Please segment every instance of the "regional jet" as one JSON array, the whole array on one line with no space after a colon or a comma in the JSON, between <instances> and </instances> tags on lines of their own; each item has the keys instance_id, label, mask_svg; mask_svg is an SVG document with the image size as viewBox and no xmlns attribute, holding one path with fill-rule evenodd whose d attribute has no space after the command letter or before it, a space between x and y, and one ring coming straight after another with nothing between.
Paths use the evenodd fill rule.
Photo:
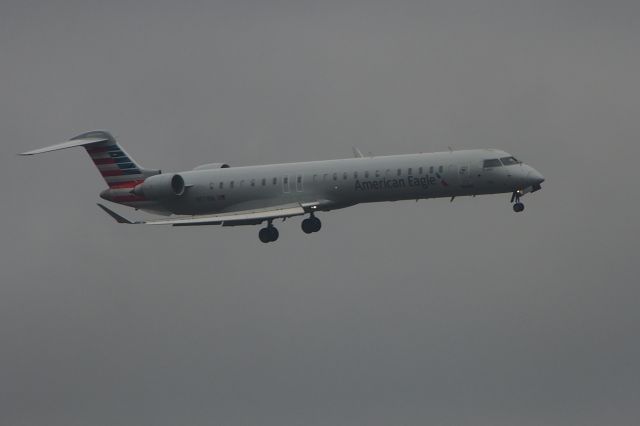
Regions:
<instances>
[{"instance_id":1,"label":"regional jet","mask_svg":"<svg viewBox=\"0 0 640 426\"><path fill-rule=\"evenodd\" d=\"M119 223L132 224L184 226L212 225L233 226L267 224L259 230L259 239L264 243L276 241L280 234L272 222L296 216L309 216L301 222L302 232L310 234L321 230L321 221L315 214L363 203L448 197L452 200L456 197L508 193L515 212L523 212L522 196L539 190L544 179L538 171L504 151L492 149L454 150L432 153L384 156L364 156L354 147L354 158L319 161L232 167L225 163L213 163L201 165L189 171L170 173L143 168L125 152L110 133L105 131L90 131L58 144L20 154L31 155L75 147L84 147L109 187L99 194L105 200L166 217L155 220L130 221L102 204L97 205Z\"/></svg>"}]
</instances>

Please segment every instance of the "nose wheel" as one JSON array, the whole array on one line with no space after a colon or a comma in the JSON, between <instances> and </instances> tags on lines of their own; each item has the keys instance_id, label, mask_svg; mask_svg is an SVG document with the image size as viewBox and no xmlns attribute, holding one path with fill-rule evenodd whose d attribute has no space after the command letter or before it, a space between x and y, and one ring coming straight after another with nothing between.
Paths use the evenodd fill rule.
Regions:
<instances>
[{"instance_id":1,"label":"nose wheel","mask_svg":"<svg viewBox=\"0 0 640 426\"><path fill-rule=\"evenodd\" d=\"M309 218L303 220L301 226L302 230L307 234L318 232L321 228L321 221L316 217L312 214Z\"/></svg>"},{"instance_id":2,"label":"nose wheel","mask_svg":"<svg viewBox=\"0 0 640 426\"><path fill-rule=\"evenodd\" d=\"M279 232L270 222L267 227L260 229L259 233L259 237L260 241L264 243L275 242L279 237Z\"/></svg>"},{"instance_id":3,"label":"nose wheel","mask_svg":"<svg viewBox=\"0 0 640 426\"><path fill-rule=\"evenodd\" d=\"M521 195L520 191L514 191L512 195L511 200L512 204L515 200L515 204L513 204L513 211L517 213L522 212L525 208L524 204L520 201L520 197Z\"/></svg>"}]
</instances>

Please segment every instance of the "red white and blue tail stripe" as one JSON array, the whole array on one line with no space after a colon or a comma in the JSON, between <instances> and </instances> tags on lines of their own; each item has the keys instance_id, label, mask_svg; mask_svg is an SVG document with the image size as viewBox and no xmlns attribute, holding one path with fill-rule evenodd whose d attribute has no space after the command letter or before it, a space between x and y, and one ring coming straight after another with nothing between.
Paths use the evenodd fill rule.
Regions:
<instances>
[{"instance_id":1,"label":"red white and blue tail stripe","mask_svg":"<svg viewBox=\"0 0 640 426\"><path fill-rule=\"evenodd\" d=\"M84 147L109 187L133 187L142 182L145 178L141 168L134 161L117 143L110 141L106 141L84 146Z\"/></svg>"}]
</instances>

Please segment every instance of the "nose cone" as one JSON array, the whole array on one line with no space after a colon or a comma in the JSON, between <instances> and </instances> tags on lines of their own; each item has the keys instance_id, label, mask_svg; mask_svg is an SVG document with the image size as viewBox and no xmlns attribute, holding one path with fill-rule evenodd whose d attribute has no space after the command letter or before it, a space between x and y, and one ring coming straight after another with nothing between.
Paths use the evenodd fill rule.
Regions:
<instances>
[{"instance_id":1,"label":"nose cone","mask_svg":"<svg viewBox=\"0 0 640 426\"><path fill-rule=\"evenodd\" d=\"M541 173L529 166L527 166L528 169L526 178L525 179L525 185L531 188L531 192L537 191L541 189L541 183L545 180Z\"/></svg>"},{"instance_id":2,"label":"nose cone","mask_svg":"<svg viewBox=\"0 0 640 426\"><path fill-rule=\"evenodd\" d=\"M540 185L543 181L544 183L545 179L541 173L536 170L532 168L530 168L530 170L527 176L527 179L533 186Z\"/></svg>"}]
</instances>

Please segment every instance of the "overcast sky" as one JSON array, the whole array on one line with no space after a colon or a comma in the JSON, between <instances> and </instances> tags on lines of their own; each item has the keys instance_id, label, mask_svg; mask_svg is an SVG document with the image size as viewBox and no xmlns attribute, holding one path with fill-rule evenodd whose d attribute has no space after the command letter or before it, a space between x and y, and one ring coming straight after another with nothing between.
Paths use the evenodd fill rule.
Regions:
<instances>
[{"instance_id":1,"label":"overcast sky","mask_svg":"<svg viewBox=\"0 0 640 426\"><path fill-rule=\"evenodd\" d=\"M496 0L440 1L55 1L3 0L0 4L0 179L2 183L0 262L0 424L5 425L424 425L637 425L640 419L640 287L638 283L640 116L640 7L637 1L500 1ZM178 172L209 161L239 165L348 157L352 146L380 155L482 147L502 148L545 174L543 190L524 198L526 212L514 215L507 195L364 205L321 215L323 231L305 236L298 217L282 224L277 244L260 244L256 227L145 228L118 225L94 205L105 186L84 152L74 149L26 159L14 154L54 143L95 128L111 130L132 156L146 167ZM116 205L115 210L135 219L144 215Z\"/></svg>"}]
</instances>

